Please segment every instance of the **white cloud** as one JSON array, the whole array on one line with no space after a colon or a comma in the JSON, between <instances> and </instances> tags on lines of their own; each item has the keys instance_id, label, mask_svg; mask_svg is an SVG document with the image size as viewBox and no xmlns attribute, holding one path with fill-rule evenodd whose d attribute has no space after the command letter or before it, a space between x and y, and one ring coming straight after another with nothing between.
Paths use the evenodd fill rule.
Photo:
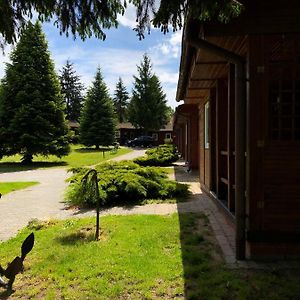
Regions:
<instances>
[{"instance_id":1,"label":"white cloud","mask_svg":"<svg viewBox=\"0 0 300 300\"><path fill-rule=\"evenodd\" d=\"M12 50L12 47L8 46L6 46L4 50L4 56L1 52L0 57L0 80L5 74L5 64L9 62L10 62L10 54Z\"/></svg>"},{"instance_id":2,"label":"white cloud","mask_svg":"<svg viewBox=\"0 0 300 300\"><path fill-rule=\"evenodd\" d=\"M132 29L136 27L136 10L135 6L132 5L134 4L128 4L127 8L125 11L124 15L118 15L118 18L117 18L120 24L126 27L128 27Z\"/></svg>"},{"instance_id":3,"label":"white cloud","mask_svg":"<svg viewBox=\"0 0 300 300\"><path fill-rule=\"evenodd\" d=\"M171 56L173 58L178 58L180 54L181 44L182 34L182 30L178 31L177 31L171 35L171 37L166 41L162 42L155 46L155 50L156 49L162 53L162 54Z\"/></svg>"},{"instance_id":4,"label":"white cloud","mask_svg":"<svg viewBox=\"0 0 300 300\"><path fill-rule=\"evenodd\" d=\"M147 47L142 47L139 45L133 48L131 44L131 48L127 48L127 44L124 44L124 48L120 48L120 42L110 42L111 47L104 43L102 44L88 41L75 43L70 39L70 42L61 42L64 37L59 37L56 29L49 25L46 30L53 34L47 34L51 56L54 62L57 71L61 70L67 59L74 63L74 67L86 88L91 85L98 66L100 66L103 74L104 80L113 95L118 77L122 77L129 93L131 93L133 81L133 75L137 75L137 65L140 65L145 48L151 59L153 66L153 70L158 76L162 84L163 89L167 96L168 104L175 108L178 104L175 100L176 89L178 78L178 70L177 68L179 60L178 56L180 51L181 33L179 32L167 35L162 35L157 39L150 43L147 39ZM4 74L4 61L9 61L8 53L4 58L0 53L0 79ZM126 15L122 22L128 24L130 20L134 23L135 17ZM131 9L131 13L136 12Z\"/></svg>"}]
</instances>

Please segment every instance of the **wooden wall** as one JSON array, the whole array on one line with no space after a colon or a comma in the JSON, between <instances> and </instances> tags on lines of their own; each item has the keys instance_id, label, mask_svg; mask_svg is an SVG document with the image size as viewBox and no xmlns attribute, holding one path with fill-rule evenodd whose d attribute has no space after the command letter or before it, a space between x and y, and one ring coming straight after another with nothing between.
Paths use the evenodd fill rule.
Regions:
<instances>
[{"instance_id":1,"label":"wooden wall","mask_svg":"<svg viewBox=\"0 0 300 300\"><path fill-rule=\"evenodd\" d=\"M267 254L272 255L284 255L295 254L295 249L300 249L300 229L300 140L273 140L272 133L270 81L274 75L269 69L268 65L271 58L266 50L269 46L270 41L265 36L250 36L249 40L248 87L248 113L247 120L248 128L247 163L248 171L247 212L249 216L247 224L248 236L252 257ZM300 99L296 98L294 102L300 105ZM282 80L289 80L284 75ZM275 58L280 54L276 53Z\"/></svg>"}]
</instances>

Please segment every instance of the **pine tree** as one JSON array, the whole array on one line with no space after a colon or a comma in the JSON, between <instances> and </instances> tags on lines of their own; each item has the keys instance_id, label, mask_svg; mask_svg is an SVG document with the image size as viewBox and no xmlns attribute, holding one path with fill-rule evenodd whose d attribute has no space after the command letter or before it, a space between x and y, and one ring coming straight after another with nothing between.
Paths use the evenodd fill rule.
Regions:
<instances>
[{"instance_id":1,"label":"pine tree","mask_svg":"<svg viewBox=\"0 0 300 300\"><path fill-rule=\"evenodd\" d=\"M80 120L80 139L83 144L87 146L91 146L95 145L98 150L100 145L105 146L111 145L115 139L115 123L116 123L114 110L112 101L108 94L108 90L103 80L100 68L98 68L95 77L92 87L88 90L87 95L82 112Z\"/></svg>"},{"instance_id":2,"label":"pine tree","mask_svg":"<svg viewBox=\"0 0 300 300\"><path fill-rule=\"evenodd\" d=\"M80 113L82 107L83 101L82 90L83 92L84 86L80 81L80 77L77 75L73 65L68 59L66 64L61 71L61 75L59 77L61 85L62 91L63 96L65 101L66 107L65 111L67 120L74 121L79 121Z\"/></svg>"},{"instance_id":3,"label":"pine tree","mask_svg":"<svg viewBox=\"0 0 300 300\"><path fill-rule=\"evenodd\" d=\"M51 61L46 40L39 23L34 24L29 24L22 34L19 42L11 55L11 64L7 64L5 77L3 78L0 99L0 129L1 151L0 156L7 155L12 155L18 153L23 154L23 162L31 162L33 155L39 154L46 155L52 154L60 157L69 153L68 134L68 130L63 113L62 98L59 81L55 73L53 62Z\"/></svg>"},{"instance_id":4,"label":"pine tree","mask_svg":"<svg viewBox=\"0 0 300 300\"><path fill-rule=\"evenodd\" d=\"M115 97L113 98L114 102L115 110L117 114L118 120L119 122L123 122L126 121L127 117L127 108L129 97L129 95L125 87L121 78L120 76L119 79L116 85L115 94L114 92Z\"/></svg>"},{"instance_id":5,"label":"pine tree","mask_svg":"<svg viewBox=\"0 0 300 300\"><path fill-rule=\"evenodd\" d=\"M131 100L128 108L129 120L136 128L140 128L146 133L151 130L158 130L166 124L168 120L168 111L166 103L166 96L163 91L158 77L152 73L152 68L150 58L146 55L144 55L143 60L140 66L138 66L139 77L134 76L135 81Z\"/></svg>"}]
</instances>

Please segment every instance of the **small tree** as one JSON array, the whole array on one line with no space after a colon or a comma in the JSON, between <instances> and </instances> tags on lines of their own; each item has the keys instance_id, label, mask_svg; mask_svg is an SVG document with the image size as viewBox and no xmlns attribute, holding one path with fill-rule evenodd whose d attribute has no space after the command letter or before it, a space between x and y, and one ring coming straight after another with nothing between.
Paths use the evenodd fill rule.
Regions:
<instances>
[{"instance_id":1,"label":"small tree","mask_svg":"<svg viewBox=\"0 0 300 300\"><path fill-rule=\"evenodd\" d=\"M120 76L119 79L116 85L116 89L114 95L115 95L113 99L114 100L114 104L118 119L119 122L123 122L126 121L127 117L127 108L129 97L129 95L125 87L121 78Z\"/></svg>"},{"instance_id":2,"label":"small tree","mask_svg":"<svg viewBox=\"0 0 300 300\"><path fill-rule=\"evenodd\" d=\"M163 92L160 82L157 76L152 73L152 69L150 59L147 55L144 55L143 60L140 66L138 66L139 77L134 76L135 81L131 100L128 109L129 121L137 128L143 129L146 133L150 130L158 130L164 126L168 121L168 109L166 103L166 96Z\"/></svg>"},{"instance_id":3,"label":"small tree","mask_svg":"<svg viewBox=\"0 0 300 300\"><path fill-rule=\"evenodd\" d=\"M2 86L0 96L0 137L1 143L0 152L0 156L7 155L12 155L18 153L23 154L23 162L31 162L34 155L38 154L47 155L52 154L60 157L69 153L68 134L68 130L63 113L62 98L59 81L54 70L54 66L47 48L47 43L39 23L33 24L29 23L28 27L24 31L16 48L11 55L11 64L7 64L5 77L2 82Z\"/></svg>"},{"instance_id":4,"label":"small tree","mask_svg":"<svg viewBox=\"0 0 300 300\"><path fill-rule=\"evenodd\" d=\"M100 68L98 68L92 87L88 90L82 113L80 120L80 139L83 144L87 146L95 145L98 150L100 145L106 146L110 145L114 142L115 138L115 116L114 112L113 103L110 97L109 98L108 90L103 80L101 73Z\"/></svg>"},{"instance_id":5,"label":"small tree","mask_svg":"<svg viewBox=\"0 0 300 300\"><path fill-rule=\"evenodd\" d=\"M61 71L61 75L59 77L61 85L63 97L64 97L66 107L65 111L67 119L73 121L79 121L80 113L82 107L83 101L82 90L83 92L84 86L80 81L80 77L77 75L73 65L68 59L66 63Z\"/></svg>"}]
</instances>

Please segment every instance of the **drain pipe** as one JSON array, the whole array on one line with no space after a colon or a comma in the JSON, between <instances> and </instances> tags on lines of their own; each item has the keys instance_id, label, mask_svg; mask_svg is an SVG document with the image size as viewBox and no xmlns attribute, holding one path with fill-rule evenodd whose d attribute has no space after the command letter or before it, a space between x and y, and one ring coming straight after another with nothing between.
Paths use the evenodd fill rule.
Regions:
<instances>
[{"instance_id":1,"label":"drain pipe","mask_svg":"<svg viewBox=\"0 0 300 300\"><path fill-rule=\"evenodd\" d=\"M245 61L243 57L198 37L199 36L192 35L193 29L190 27L187 31L187 36L186 40L189 45L198 49L204 49L226 60L231 63L235 64L235 204L236 226L236 259L241 260L245 259L245 244L246 240L245 235L245 206L246 208L245 193L246 189L245 182L246 177L245 174L246 169L245 165L246 135L246 87L245 82L246 78L245 67Z\"/></svg>"}]
</instances>

